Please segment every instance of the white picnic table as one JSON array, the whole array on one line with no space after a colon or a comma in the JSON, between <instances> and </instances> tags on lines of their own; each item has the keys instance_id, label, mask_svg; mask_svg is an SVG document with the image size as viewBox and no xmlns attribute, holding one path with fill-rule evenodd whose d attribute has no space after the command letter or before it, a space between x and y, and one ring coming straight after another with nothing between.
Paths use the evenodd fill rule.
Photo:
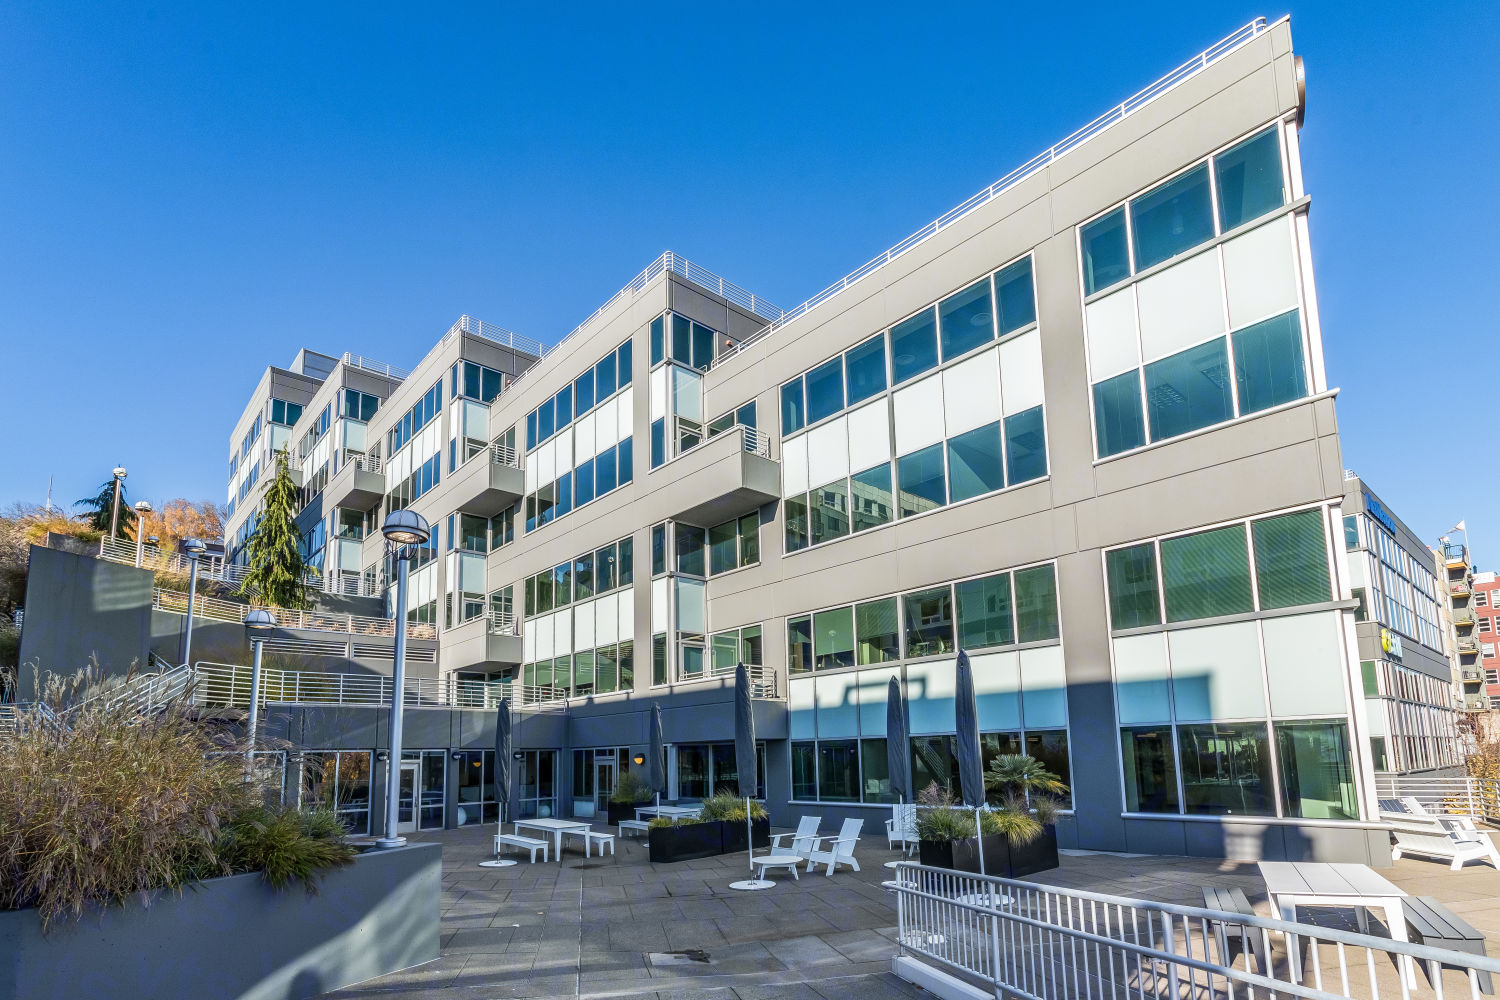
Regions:
<instances>
[{"instance_id":1,"label":"white picnic table","mask_svg":"<svg viewBox=\"0 0 1500 1000\"><path fill-rule=\"evenodd\" d=\"M1367 909L1381 908L1391 939L1408 941L1404 909L1405 892L1366 865L1354 863L1297 862L1259 862L1258 867L1267 887L1273 908L1282 921L1295 922L1297 905L1354 908L1361 933L1368 933ZM1415 972L1409 959L1403 957L1399 960L1409 984L1415 986ZM1288 952L1296 953L1296 937L1288 935Z\"/></svg>"},{"instance_id":2,"label":"white picnic table","mask_svg":"<svg viewBox=\"0 0 1500 1000\"><path fill-rule=\"evenodd\" d=\"M585 835L585 848L587 857L588 851L587 833L590 828L589 824L580 821L552 818L536 818L515 821L513 825L517 832L524 828L552 834L554 857L561 863L562 843L563 835L569 833L581 833Z\"/></svg>"},{"instance_id":3,"label":"white picnic table","mask_svg":"<svg viewBox=\"0 0 1500 1000\"><path fill-rule=\"evenodd\" d=\"M701 814L701 807L675 806L645 806L636 808L636 816L639 821L644 815L654 815L667 818L688 818L695 817Z\"/></svg>"}]
</instances>

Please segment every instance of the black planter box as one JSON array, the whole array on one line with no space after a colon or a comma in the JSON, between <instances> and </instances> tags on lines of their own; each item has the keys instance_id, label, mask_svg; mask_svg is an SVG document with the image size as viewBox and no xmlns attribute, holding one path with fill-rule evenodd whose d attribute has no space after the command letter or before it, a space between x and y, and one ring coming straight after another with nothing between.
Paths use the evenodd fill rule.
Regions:
<instances>
[{"instance_id":1,"label":"black planter box","mask_svg":"<svg viewBox=\"0 0 1500 1000\"><path fill-rule=\"evenodd\" d=\"M652 863L665 863L719 856L723 851L723 835L718 822L706 822L677 826L653 828L648 831L649 856Z\"/></svg>"},{"instance_id":2,"label":"black planter box","mask_svg":"<svg viewBox=\"0 0 1500 1000\"><path fill-rule=\"evenodd\" d=\"M1000 877L1015 878L1058 867L1056 828L1050 824L1037 839L1026 845L1012 845L1000 834L947 842L919 841L919 860L922 865L978 874L980 870L978 846L982 838L984 851L984 869L986 874Z\"/></svg>"},{"instance_id":3,"label":"black planter box","mask_svg":"<svg viewBox=\"0 0 1500 1000\"><path fill-rule=\"evenodd\" d=\"M613 826L617 826L622 821L636 819L636 809L650 804L648 800L637 803L617 803L612 801L607 803L608 811L607 815L608 823Z\"/></svg>"},{"instance_id":4,"label":"black planter box","mask_svg":"<svg viewBox=\"0 0 1500 1000\"><path fill-rule=\"evenodd\" d=\"M731 853L748 850L746 824L742 822L720 821L722 845L722 853ZM766 848L770 847L769 819L752 820L754 846L758 848Z\"/></svg>"}]
</instances>

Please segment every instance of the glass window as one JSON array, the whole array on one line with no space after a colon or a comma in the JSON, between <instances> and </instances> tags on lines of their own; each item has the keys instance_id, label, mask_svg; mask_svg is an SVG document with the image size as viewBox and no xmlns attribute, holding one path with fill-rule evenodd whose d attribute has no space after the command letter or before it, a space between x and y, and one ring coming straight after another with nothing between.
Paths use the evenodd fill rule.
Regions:
<instances>
[{"instance_id":1,"label":"glass window","mask_svg":"<svg viewBox=\"0 0 1500 1000\"><path fill-rule=\"evenodd\" d=\"M858 604L855 608L855 626L857 659L858 665L863 666L898 660L900 656L898 615L896 598L892 597Z\"/></svg>"},{"instance_id":2,"label":"glass window","mask_svg":"<svg viewBox=\"0 0 1500 1000\"><path fill-rule=\"evenodd\" d=\"M594 372L590 370L583 373L574 383L574 389L577 411L581 416L593 407L595 401L594 396Z\"/></svg>"},{"instance_id":3,"label":"glass window","mask_svg":"<svg viewBox=\"0 0 1500 1000\"><path fill-rule=\"evenodd\" d=\"M1254 521L1251 529L1255 553L1257 583L1262 610L1325 602L1332 599L1323 528L1323 515L1320 508Z\"/></svg>"},{"instance_id":4,"label":"glass window","mask_svg":"<svg viewBox=\"0 0 1500 1000\"><path fill-rule=\"evenodd\" d=\"M722 573L737 568L738 563L737 548L737 522L731 521L710 528L708 534L710 574Z\"/></svg>"},{"instance_id":5,"label":"glass window","mask_svg":"<svg viewBox=\"0 0 1500 1000\"><path fill-rule=\"evenodd\" d=\"M1355 820L1359 819L1347 727L1345 722L1337 720L1275 723L1282 798L1286 815L1307 818Z\"/></svg>"},{"instance_id":6,"label":"glass window","mask_svg":"<svg viewBox=\"0 0 1500 1000\"><path fill-rule=\"evenodd\" d=\"M825 802L859 802L859 778L858 745L856 740L823 740L818 743L818 798Z\"/></svg>"},{"instance_id":7,"label":"glass window","mask_svg":"<svg viewBox=\"0 0 1500 1000\"><path fill-rule=\"evenodd\" d=\"M1252 413L1307 396L1307 386L1303 361L1302 336L1298 310L1292 311L1235 332L1232 336L1241 414Z\"/></svg>"},{"instance_id":8,"label":"glass window","mask_svg":"<svg viewBox=\"0 0 1500 1000\"><path fill-rule=\"evenodd\" d=\"M848 488L846 479L835 482L811 491L809 495L810 508L809 513L812 545L845 537L849 532Z\"/></svg>"},{"instance_id":9,"label":"glass window","mask_svg":"<svg viewBox=\"0 0 1500 1000\"><path fill-rule=\"evenodd\" d=\"M1192 535L1163 539L1160 544L1168 623L1172 622L1249 612L1253 610L1244 525L1233 525Z\"/></svg>"},{"instance_id":10,"label":"glass window","mask_svg":"<svg viewBox=\"0 0 1500 1000\"><path fill-rule=\"evenodd\" d=\"M887 386L884 335L878 334L848 351L845 357L845 372L848 404L852 405L884 390Z\"/></svg>"},{"instance_id":11,"label":"glass window","mask_svg":"<svg viewBox=\"0 0 1500 1000\"><path fill-rule=\"evenodd\" d=\"M677 748L678 793L679 799L701 799L708 796L708 762L707 747L703 745L684 745Z\"/></svg>"},{"instance_id":12,"label":"glass window","mask_svg":"<svg viewBox=\"0 0 1500 1000\"><path fill-rule=\"evenodd\" d=\"M631 383L633 375L633 341L627 340L616 351L616 365L617 387L622 388Z\"/></svg>"},{"instance_id":13,"label":"glass window","mask_svg":"<svg viewBox=\"0 0 1500 1000\"><path fill-rule=\"evenodd\" d=\"M1111 628L1126 629L1158 624L1161 622L1154 547L1150 542L1111 551L1106 554L1106 566Z\"/></svg>"},{"instance_id":14,"label":"glass window","mask_svg":"<svg viewBox=\"0 0 1500 1000\"><path fill-rule=\"evenodd\" d=\"M981 579L962 582L955 585L958 620L958 644L961 649L972 650L991 646L1008 645L1015 641L1010 573L1003 573Z\"/></svg>"},{"instance_id":15,"label":"glass window","mask_svg":"<svg viewBox=\"0 0 1500 1000\"><path fill-rule=\"evenodd\" d=\"M891 328L892 384L898 385L921 373L936 367L938 362L937 335L935 311L931 307Z\"/></svg>"},{"instance_id":16,"label":"glass window","mask_svg":"<svg viewBox=\"0 0 1500 1000\"><path fill-rule=\"evenodd\" d=\"M947 441L948 457L949 495L950 502L956 502L1004 488L1005 483L1001 444L1000 425L997 421L951 438Z\"/></svg>"},{"instance_id":17,"label":"glass window","mask_svg":"<svg viewBox=\"0 0 1500 1000\"><path fill-rule=\"evenodd\" d=\"M1024 752L1039 761L1050 771L1058 776L1064 784L1071 788L1072 782L1067 730L1059 730L1028 731L1025 738ZM1064 808L1071 806L1071 794L1063 793L1059 797Z\"/></svg>"},{"instance_id":18,"label":"glass window","mask_svg":"<svg viewBox=\"0 0 1500 1000\"><path fill-rule=\"evenodd\" d=\"M552 611L555 605L553 599L554 581L552 571L544 571L536 576L536 596L537 614L543 614Z\"/></svg>"},{"instance_id":19,"label":"glass window","mask_svg":"<svg viewBox=\"0 0 1500 1000\"><path fill-rule=\"evenodd\" d=\"M1049 564L1018 571L1014 574L1018 641L1024 643L1050 640L1059 638L1059 627L1056 582L1054 567Z\"/></svg>"},{"instance_id":20,"label":"glass window","mask_svg":"<svg viewBox=\"0 0 1500 1000\"><path fill-rule=\"evenodd\" d=\"M862 791L863 801L867 803L891 803L896 801L897 797L891 793L888 766L887 740L883 738L866 738L860 741L862 774Z\"/></svg>"},{"instance_id":21,"label":"glass window","mask_svg":"<svg viewBox=\"0 0 1500 1000\"><path fill-rule=\"evenodd\" d=\"M1130 205L1136 271L1144 270L1211 239L1215 234L1207 164L1201 164L1132 201Z\"/></svg>"},{"instance_id":22,"label":"glass window","mask_svg":"<svg viewBox=\"0 0 1500 1000\"><path fill-rule=\"evenodd\" d=\"M743 627L740 631L740 659L748 665L763 665L763 628L759 625Z\"/></svg>"},{"instance_id":23,"label":"glass window","mask_svg":"<svg viewBox=\"0 0 1500 1000\"><path fill-rule=\"evenodd\" d=\"M559 431L570 423L573 415L572 402L572 386L568 385L561 389L555 396L556 416L556 426Z\"/></svg>"},{"instance_id":24,"label":"glass window","mask_svg":"<svg viewBox=\"0 0 1500 1000\"><path fill-rule=\"evenodd\" d=\"M955 737L950 735L912 737L911 741L913 786L919 793L934 784L950 790L955 794L959 793L957 769Z\"/></svg>"},{"instance_id":25,"label":"glass window","mask_svg":"<svg viewBox=\"0 0 1500 1000\"><path fill-rule=\"evenodd\" d=\"M550 399L540 405L537 411L538 435L538 440L543 441L552 436L554 429L554 401Z\"/></svg>"},{"instance_id":26,"label":"glass window","mask_svg":"<svg viewBox=\"0 0 1500 1000\"><path fill-rule=\"evenodd\" d=\"M590 556L580 557L580 562L587 558L593 569L593 592L601 595L617 587L616 545L610 545L598 550Z\"/></svg>"},{"instance_id":27,"label":"glass window","mask_svg":"<svg viewBox=\"0 0 1500 1000\"><path fill-rule=\"evenodd\" d=\"M910 658L946 654L954 652L953 608L950 589L946 586L903 595L906 636L906 655Z\"/></svg>"},{"instance_id":28,"label":"glass window","mask_svg":"<svg viewBox=\"0 0 1500 1000\"><path fill-rule=\"evenodd\" d=\"M986 278L943 300L939 305L942 356L944 360L952 359L994 339L994 319L990 283Z\"/></svg>"},{"instance_id":29,"label":"glass window","mask_svg":"<svg viewBox=\"0 0 1500 1000\"><path fill-rule=\"evenodd\" d=\"M1127 812L1174 813L1179 812L1176 768L1171 728L1167 726L1125 728L1121 730L1121 744Z\"/></svg>"},{"instance_id":30,"label":"glass window","mask_svg":"<svg viewBox=\"0 0 1500 1000\"><path fill-rule=\"evenodd\" d=\"M611 353L598 362L594 369L596 397L601 400L606 399L613 394L617 387L616 364L615 354Z\"/></svg>"},{"instance_id":31,"label":"glass window","mask_svg":"<svg viewBox=\"0 0 1500 1000\"><path fill-rule=\"evenodd\" d=\"M739 407L735 413L735 421L747 427L753 428L757 427L756 401L753 400Z\"/></svg>"},{"instance_id":32,"label":"glass window","mask_svg":"<svg viewBox=\"0 0 1500 1000\"><path fill-rule=\"evenodd\" d=\"M705 545L705 531L702 527L681 523L676 523L675 544L678 573L700 576L705 575L704 549Z\"/></svg>"},{"instance_id":33,"label":"glass window","mask_svg":"<svg viewBox=\"0 0 1500 1000\"><path fill-rule=\"evenodd\" d=\"M790 553L808 546L808 510L807 497L804 493L793 497L784 498L785 540L785 550Z\"/></svg>"},{"instance_id":34,"label":"glass window","mask_svg":"<svg viewBox=\"0 0 1500 1000\"><path fill-rule=\"evenodd\" d=\"M713 668L716 672L728 671L732 672L739 662L739 638L738 629L714 634L711 639L711 660Z\"/></svg>"},{"instance_id":35,"label":"glass window","mask_svg":"<svg viewBox=\"0 0 1500 1000\"><path fill-rule=\"evenodd\" d=\"M1149 420L1152 440L1162 440L1230 419L1233 415L1225 338L1219 338L1145 366Z\"/></svg>"},{"instance_id":36,"label":"glass window","mask_svg":"<svg viewBox=\"0 0 1500 1000\"><path fill-rule=\"evenodd\" d=\"M697 323L692 323L693 366L701 370L706 371L710 368L715 356L715 334L712 329Z\"/></svg>"},{"instance_id":37,"label":"glass window","mask_svg":"<svg viewBox=\"0 0 1500 1000\"><path fill-rule=\"evenodd\" d=\"M1140 396L1139 376L1136 369L1123 373L1093 385L1094 410L1098 453L1101 458L1142 446L1146 443Z\"/></svg>"},{"instance_id":38,"label":"glass window","mask_svg":"<svg viewBox=\"0 0 1500 1000\"><path fill-rule=\"evenodd\" d=\"M803 391L803 379L799 377L781 386L781 426L783 435L790 434L802 428L806 424Z\"/></svg>"},{"instance_id":39,"label":"glass window","mask_svg":"<svg viewBox=\"0 0 1500 1000\"><path fill-rule=\"evenodd\" d=\"M816 613L813 617L813 639L815 666L816 670L823 670L855 666L854 616L852 607L843 607Z\"/></svg>"},{"instance_id":40,"label":"glass window","mask_svg":"<svg viewBox=\"0 0 1500 1000\"><path fill-rule=\"evenodd\" d=\"M807 413L806 422L810 424L836 413L844 408L844 382L842 357L836 357L813 369L805 375Z\"/></svg>"},{"instance_id":41,"label":"glass window","mask_svg":"<svg viewBox=\"0 0 1500 1000\"><path fill-rule=\"evenodd\" d=\"M552 513L553 517L560 517L570 512L573 504L572 473L564 473L556 480L556 504Z\"/></svg>"},{"instance_id":42,"label":"glass window","mask_svg":"<svg viewBox=\"0 0 1500 1000\"><path fill-rule=\"evenodd\" d=\"M665 525L659 524L652 527L651 532L652 556L652 575L657 576L666 573L666 532Z\"/></svg>"},{"instance_id":43,"label":"glass window","mask_svg":"<svg viewBox=\"0 0 1500 1000\"><path fill-rule=\"evenodd\" d=\"M652 645L652 685L663 685L667 683L667 673L666 636L662 634L654 634Z\"/></svg>"},{"instance_id":44,"label":"glass window","mask_svg":"<svg viewBox=\"0 0 1500 1000\"><path fill-rule=\"evenodd\" d=\"M691 322L685 317L673 314L671 318L672 326L672 347L671 356L673 360L688 366L692 366L691 347Z\"/></svg>"},{"instance_id":45,"label":"glass window","mask_svg":"<svg viewBox=\"0 0 1500 1000\"><path fill-rule=\"evenodd\" d=\"M999 304L999 332L1001 336L1035 322L1036 317L1031 258L1029 256L1007 267L995 275L996 292Z\"/></svg>"},{"instance_id":46,"label":"glass window","mask_svg":"<svg viewBox=\"0 0 1500 1000\"><path fill-rule=\"evenodd\" d=\"M1274 127L1233 147L1214 158L1222 230L1226 232L1285 204L1285 196L1279 140Z\"/></svg>"},{"instance_id":47,"label":"glass window","mask_svg":"<svg viewBox=\"0 0 1500 1000\"><path fill-rule=\"evenodd\" d=\"M1259 723L1208 723L1179 726L1185 813L1194 814L1239 815L1274 815L1274 803L1270 773L1270 754L1266 727Z\"/></svg>"},{"instance_id":48,"label":"glass window","mask_svg":"<svg viewBox=\"0 0 1500 1000\"><path fill-rule=\"evenodd\" d=\"M601 496L616 488L618 471L617 462L617 453L615 448L607 448L594 458L595 490L595 496Z\"/></svg>"},{"instance_id":49,"label":"glass window","mask_svg":"<svg viewBox=\"0 0 1500 1000\"><path fill-rule=\"evenodd\" d=\"M553 595L555 606L560 608L570 603L572 599L572 562L556 566L553 571Z\"/></svg>"},{"instance_id":50,"label":"glass window","mask_svg":"<svg viewBox=\"0 0 1500 1000\"><path fill-rule=\"evenodd\" d=\"M748 566L759 562L759 511L742 516L738 522L739 546L739 566Z\"/></svg>"},{"instance_id":51,"label":"glass window","mask_svg":"<svg viewBox=\"0 0 1500 1000\"><path fill-rule=\"evenodd\" d=\"M946 498L943 462L943 444L935 444L897 459L899 490L899 515L904 518L943 506Z\"/></svg>"},{"instance_id":52,"label":"glass window","mask_svg":"<svg viewBox=\"0 0 1500 1000\"><path fill-rule=\"evenodd\" d=\"M573 575L576 599L580 601L586 600L594 596L596 592L596 582L594 568L594 553L587 553L575 559Z\"/></svg>"},{"instance_id":53,"label":"glass window","mask_svg":"<svg viewBox=\"0 0 1500 1000\"><path fill-rule=\"evenodd\" d=\"M1122 207L1082 227L1081 236L1085 294L1091 294L1127 278L1131 274L1125 218L1125 209Z\"/></svg>"},{"instance_id":54,"label":"glass window","mask_svg":"<svg viewBox=\"0 0 1500 1000\"><path fill-rule=\"evenodd\" d=\"M595 459L588 459L577 466L575 480L575 493L577 505L581 506L595 499Z\"/></svg>"},{"instance_id":55,"label":"glass window","mask_svg":"<svg viewBox=\"0 0 1500 1000\"><path fill-rule=\"evenodd\" d=\"M689 679L701 677L704 670L704 647L699 644L683 644L680 648L680 661L682 678Z\"/></svg>"},{"instance_id":56,"label":"glass window","mask_svg":"<svg viewBox=\"0 0 1500 1000\"><path fill-rule=\"evenodd\" d=\"M887 523L894 518L893 500L891 492L891 472L889 464L883 464L869 470L855 474L851 480L851 529L856 532Z\"/></svg>"},{"instance_id":57,"label":"glass window","mask_svg":"<svg viewBox=\"0 0 1500 1000\"><path fill-rule=\"evenodd\" d=\"M788 655L789 673L795 674L813 671L812 618L807 615L788 619Z\"/></svg>"},{"instance_id":58,"label":"glass window","mask_svg":"<svg viewBox=\"0 0 1500 1000\"><path fill-rule=\"evenodd\" d=\"M660 316L650 322L650 362L653 367L664 359L665 353L665 324L664 317Z\"/></svg>"},{"instance_id":59,"label":"glass window","mask_svg":"<svg viewBox=\"0 0 1500 1000\"><path fill-rule=\"evenodd\" d=\"M791 744L792 772L792 796L794 800L815 801L817 797L816 767L817 763L817 744L810 742L795 742Z\"/></svg>"},{"instance_id":60,"label":"glass window","mask_svg":"<svg viewBox=\"0 0 1500 1000\"><path fill-rule=\"evenodd\" d=\"M1047 470L1043 409L1040 405L1005 418L1007 480L1012 485L1046 476Z\"/></svg>"},{"instance_id":61,"label":"glass window","mask_svg":"<svg viewBox=\"0 0 1500 1000\"><path fill-rule=\"evenodd\" d=\"M595 662L593 650L574 654L574 674L573 693L581 698L595 694Z\"/></svg>"},{"instance_id":62,"label":"glass window","mask_svg":"<svg viewBox=\"0 0 1500 1000\"><path fill-rule=\"evenodd\" d=\"M665 463L665 418L659 418L651 423L650 433L651 467L656 468Z\"/></svg>"}]
</instances>

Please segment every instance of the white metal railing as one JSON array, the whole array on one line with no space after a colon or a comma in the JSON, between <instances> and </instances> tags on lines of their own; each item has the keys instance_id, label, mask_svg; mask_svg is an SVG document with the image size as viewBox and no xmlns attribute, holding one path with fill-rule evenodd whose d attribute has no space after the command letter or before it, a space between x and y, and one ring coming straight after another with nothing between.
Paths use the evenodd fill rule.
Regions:
<instances>
[{"instance_id":1,"label":"white metal railing","mask_svg":"<svg viewBox=\"0 0 1500 1000\"><path fill-rule=\"evenodd\" d=\"M440 342L445 342L453 335L460 332L468 333L540 358L546 349L539 340L523 336L508 330L464 314L453 325Z\"/></svg>"},{"instance_id":2,"label":"white metal railing","mask_svg":"<svg viewBox=\"0 0 1500 1000\"><path fill-rule=\"evenodd\" d=\"M280 608L271 608L278 628L311 630L371 636L394 636L395 621L391 619ZM199 595L194 603L194 615L205 619L241 623L252 605ZM186 593L156 589L153 593L153 608L163 611L186 614L188 597ZM407 636L418 639L436 639L436 626L429 623L408 622Z\"/></svg>"},{"instance_id":3,"label":"white metal railing","mask_svg":"<svg viewBox=\"0 0 1500 1000\"><path fill-rule=\"evenodd\" d=\"M508 635L518 635L517 622L513 613L497 610L492 610L487 613L488 629L489 634Z\"/></svg>"},{"instance_id":4,"label":"white metal railing","mask_svg":"<svg viewBox=\"0 0 1500 1000\"><path fill-rule=\"evenodd\" d=\"M1431 814L1476 817L1500 826L1500 781L1463 776L1449 777L1437 777L1418 775L1376 774L1376 797L1383 799L1413 798Z\"/></svg>"},{"instance_id":5,"label":"white metal railing","mask_svg":"<svg viewBox=\"0 0 1500 1000\"><path fill-rule=\"evenodd\" d=\"M1264 18L1256 18L1051 147L1019 166L1003 177L794 308L774 319L767 326L737 343L733 350L720 355L713 363L718 365L842 292L903 254L936 235L1081 145L1124 119L1174 87L1265 32L1269 26Z\"/></svg>"},{"instance_id":6,"label":"white metal railing","mask_svg":"<svg viewBox=\"0 0 1500 1000\"><path fill-rule=\"evenodd\" d=\"M309 671L287 671L262 667L262 701L281 704L390 706L393 681L387 676ZM450 676L439 678L405 678L403 704L407 706L494 709L502 699L512 698L512 707L520 704L521 687L505 681L464 680ZM248 706L252 676L251 666L208 662L194 663L193 703L208 706Z\"/></svg>"},{"instance_id":7,"label":"white metal railing","mask_svg":"<svg viewBox=\"0 0 1500 1000\"><path fill-rule=\"evenodd\" d=\"M345 458L346 464L353 464L362 471L379 474L382 470L382 462L379 455L359 452L345 452Z\"/></svg>"},{"instance_id":8,"label":"white metal railing","mask_svg":"<svg viewBox=\"0 0 1500 1000\"><path fill-rule=\"evenodd\" d=\"M410 374L408 370L359 355L344 352L340 359L343 364L379 374L401 381L405 380Z\"/></svg>"},{"instance_id":9,"label":"white metal railing","mask_svg":"<svg viewBox=\"0 0 1500 1000\"><path fill-rule=\"evenodd\" d=\"M747 425L735 425L741 428L743 435L743 447L745 451L769 459L769 442L767 437L755 428Z\"/></svg>"},{"instance_id":10,"label":"white metal railing","mask_svg":"<svg viewBox=\"0 0 1500 1000\"><path fill-rule=\"evenodd\" d=\"M766 666L746 664L750 684L752 697L760 699L773 699L777 697L777 677L774 669ZM737 665L717 666L710 664L705 672L708 677L735 677ZM693 678L683 678L689 680Z\"/></svg>"},{"instance_id":11,"label":"white metal railing","mask_svg":"<svg viewBox=\"0 0 1500 1000\"><path fill-rule=\"evenodd\" d=\"M1047 1000L1130 997L1140 1000L1251 1000L1274 997L1339 998L1480 997L1482 975L1500 974L1500 960L1319 926L962 873L902 862L884 887L896 895L898 930L895 972L945 996L965 995L963 988L942 988L956 980L988 994ZM946 974L944 979L923 976L913 965Z\"/></svg>"},{"instance_id":12,"label":"white metal railing","mask_svg":"<svg viewBox=\"0 0 1500 1000\"><path fill-rule=\"evenodd\" d=\"M513 468L520 468L520 463L518 454L515 448L493 442L489 447L490 456L493 463Z\"/></svg>"}]
</instances>

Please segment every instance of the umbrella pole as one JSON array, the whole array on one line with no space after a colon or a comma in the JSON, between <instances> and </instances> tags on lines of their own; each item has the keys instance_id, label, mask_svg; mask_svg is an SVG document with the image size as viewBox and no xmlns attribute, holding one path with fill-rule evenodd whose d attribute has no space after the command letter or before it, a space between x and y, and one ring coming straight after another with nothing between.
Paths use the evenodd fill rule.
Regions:
<instances>
[{"instance_id":1,"label":"umbrella pole","mask_svg":"<svg viewBox=\"0 0 1500 1000\"><path fill-rule=\"evenodd\" d=\"M747 849L748 867L752 874L754 870L753 857L753 826L750 808L750 799L747 795L746 800L747 826Z\"/></svg>"},{"instance_id":2,"label":"umbrella pole","mask_svg":"<svg viewBox=\"0 0 1500 1000\"><path fill-rule=\"evenodd\" d=\"M986 875L984 860L983 841L982 828L980 824L980 810L977 805L974 810L974 814L976 825L976 840L978 851L978 858L981 878Z\"/></svg>"}]
</instances>

